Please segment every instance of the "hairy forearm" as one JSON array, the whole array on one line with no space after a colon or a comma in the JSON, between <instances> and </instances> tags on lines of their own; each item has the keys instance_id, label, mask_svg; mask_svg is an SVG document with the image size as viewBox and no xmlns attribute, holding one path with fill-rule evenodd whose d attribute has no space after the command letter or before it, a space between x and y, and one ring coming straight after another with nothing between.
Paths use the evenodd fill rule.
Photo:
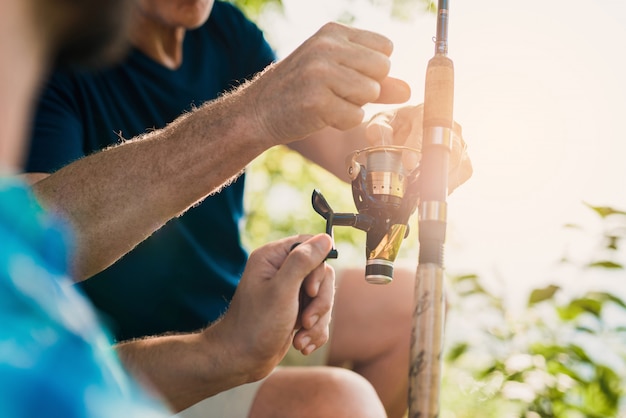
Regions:
<instances>
[{"instance_id":1,"label":"hairy forearm","mask_svg":"<svg viewBox=\"0 0 626 418\"><path fill-rule=\"evenodd\" d=\"M232 350L226 350L220 339L210 337L204 333L186 334L154 337L131 341L117 345L116 349L121 360L129 371L145 384L147 388L156 390L173 409L178 412L208 397L231 388L251 381L249 375L239 368L239 359L233 357Z\"/></svg>"},{"instance_id":2,"label":"hairy forearm","mask_svg":"<svg viewBox=\"0 0 626 418\"><path fill-rule=\"evenodd\" d=\"M183 116L165 128L78 161L37 183L35 190L42 202L68 219L77 233L77 251L74 274L77 279L84 279L107 267L167 222L232 179L254 158L273 145L292 142L329 127L341 130L351 129L362 121L364 104L371 102L390 103L407 100L410 92L406 83L388 77L392 43L383 36L333 23L326 25L285 59L270 66L244 87ZM337 140L320 145L322 149L337 161L345 158L346 152L337 150ZM343 169L334 163L333 173L340 175ZM325 159L311 159L326 166Z\"/></svg>"},{"instance_id":3,"label":"hairy forearm","mask_svg":"<svg viewBox=\"0 0 626 418\"><path fill-rule=\"evenodd\" d=\"M253 118L243 113L244 107L240 93L234 92L227 100L221 99L208 103L192 112L182 116L166 127L74 162L33 185L34 191L43 204L69 221L76 234L77 250L73 272L77 280L82 280L106 268L172 218L181 214L189 207L234 179L250 161L272 145L253 125Z\"/></svg>"}]
</instances>

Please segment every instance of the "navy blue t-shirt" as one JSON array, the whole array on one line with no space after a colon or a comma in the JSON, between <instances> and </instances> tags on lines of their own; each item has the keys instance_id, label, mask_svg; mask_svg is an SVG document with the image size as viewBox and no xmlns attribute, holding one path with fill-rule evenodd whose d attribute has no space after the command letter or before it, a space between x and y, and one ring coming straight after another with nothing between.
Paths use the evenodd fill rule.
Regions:
<instances>
[{"instance_id":1,"label":"navy blue t-shirt","mask_svg":"<svg viewBox=\"0 0 626 418\"><path fill-rule=\"evenodd\" d=\"M122 64L97 72L55 72L46 88L37 111L30 154L27 163L27 172L52 172L77 159L119 142L120 137L128 139L154 128L161 128L186 111L218 96L264 68L275 59L275 55L258 28L228 3L216 1L207 24L185 35L182 67L175 70L165 68L137 50L133 50ZM110 326L118 340L173 331L191 331L205 326L225 312L240 278L248 255L241 244L239 226L243 213L243 177L231 185L166 225L109 268L79 285L94 303L110 320Z\"/></svg>"}]
</instances>

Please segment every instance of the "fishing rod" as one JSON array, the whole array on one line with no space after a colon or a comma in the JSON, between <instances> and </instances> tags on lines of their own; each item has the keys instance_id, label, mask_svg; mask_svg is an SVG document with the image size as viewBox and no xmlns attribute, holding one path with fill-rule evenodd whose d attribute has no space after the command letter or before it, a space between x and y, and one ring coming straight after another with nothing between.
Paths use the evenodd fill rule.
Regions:
<instances>
[{"instance_id":1,"label":"fishing rod","mask_svg":"<svg viewBox=\"0 0 626 418\"><path fill-rule=\"evenodd\" d=\"M347 170L351 179L353 197L358 213L335 213L319 190L313 190L312 206L326 221L326 232L332 236L334 226L350 226L367 232L365 280L374 284L387 284L393 280L393 265L402 241L409 233L408 219L418 207L418 221L420 250L415 285L413 323L411 334L409 380L409 418L433 418L438 416L441 376L445 306L443 286L444 272L443 254L446 230L449 159L453 142L453 114L454 74L453 63L448 57L448 0L439 0L434 57L429 61L426 73L423 124L423 140L421 150L398 146L376 146L353 152L347 159ZM421 154L419 167L407 173L402 163L402 155L407 152ZM333 248L327 258L337 258L338 252Z\"/></svg>"},{"instance_id":2,"label":"fishing rod","mask_svg":"<svg viewBox=\"0 0 626 418\"><path fill-rule=\"evenodd\" d=\"M419 262L417 267L414 300L413 325L411 334L409 380L409 418L426 418L437 417L439 413L439 395L441 383L443 341L445 313L444 278L444 246L447 222L448 168L453 139L454 70L452 61L448 56L448 38L449 0L438 0L438 7L434 57L428 62L425 83L422 154L420 165L420 198L418 210L419 244Z\"/></svg>"}]
</instances>

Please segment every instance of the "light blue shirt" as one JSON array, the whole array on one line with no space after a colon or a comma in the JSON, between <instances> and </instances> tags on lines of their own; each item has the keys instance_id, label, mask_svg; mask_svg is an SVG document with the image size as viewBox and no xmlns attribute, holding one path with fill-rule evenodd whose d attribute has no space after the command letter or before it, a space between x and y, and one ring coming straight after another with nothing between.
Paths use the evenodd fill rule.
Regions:
<instances>
[{"instance_id":1,"label":"light blue shirt","mask_svg":"<svg viewBox=\"0 0 626 418\"><path fill-rule=\"evenodd\" d=\"M12 178L0 178L0 416L4 418L33 417L162 417L171 415L160 402L146 394L125 372L111 347L109 336L100 324L87 299L77 292L68 275L68 229L42 209L24 184Z\"/></svg>"}]
</instances>

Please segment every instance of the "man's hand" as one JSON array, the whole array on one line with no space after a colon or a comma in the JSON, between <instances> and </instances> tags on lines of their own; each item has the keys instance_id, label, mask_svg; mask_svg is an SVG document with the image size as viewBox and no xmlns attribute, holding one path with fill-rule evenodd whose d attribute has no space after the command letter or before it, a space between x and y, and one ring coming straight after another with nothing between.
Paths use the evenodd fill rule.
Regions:
<instances>
[{"instance_id":1,"label":"man's hand","mask_svg":"<svg viewBox=\"0 0 626 418\"><path fill-rule=\"evenodd\" d=\"M291 344L303 353L308 354L325 343L328 339L330 318L334 294L334 270L323 262L332 247L331 239L326 233L314 236L301 236L291 237L262 246L251 254L229 309L222 319L210 328L213 334L219 326L221 335L226 341L226 349L230 349L243 369L252 374L252 381L264 377L281 361ZM301 243L292 250L294 243Z\"/></svg>"},{"instance_id":2,"label":"man's hand","mask_svg":"<svg viewBox=\"0 0 626 418\"><path fill-rule=\"evenodd\" d=\"M389 57L393 48L391 41L382 35L329 22L285 59L270 67L242 90L244 100L254 102L256 119L261 133L275 144L287 143L302 138L328 126L344 130L357 126L362 122L364 114L362 106L368 103L403 103L410 98L410 88L405 82L389 77L390 63Z\"/></svg>"},{"instance_id":3,"label":"man's hand","mask_svg":"<svg viewBox=\"0 0 626 418\"><path fill-rule=\"evenodd\" d=\"M372 117L366 128L366 137L370 145L401 145L420 150L423 139L423 105L400 108L392 111L381 112ZM473 172L471 162L467 153L466 144L462 137L462 126L455 122L453 129L453 144L450 159L450 168L448 180L448 189L450 193L470 178ZM406 151L403 155L403 162L408 171L413 169L419 164L419 155Z\"/></svg>"},{"instance_id":4,"label":"man's hand","mask_svg":"<svg viewBox=\"0 0 626 418\"><path fill-rule=\"evenodd\" d=\"M119 355L129 369L158 389L178 412L216 393L266 377L281 361L291 344L306 354L325 343L328 338L330 317L334 295L334 270L323 262L332 247L331 239L326 233L311 237L303 235L288 238L262 246L251 254L229 309L223 317L200 332L168 335L127 341L116 346ZM294 243L301 243L292 250Z\"/></svg>"}]
</instances>

